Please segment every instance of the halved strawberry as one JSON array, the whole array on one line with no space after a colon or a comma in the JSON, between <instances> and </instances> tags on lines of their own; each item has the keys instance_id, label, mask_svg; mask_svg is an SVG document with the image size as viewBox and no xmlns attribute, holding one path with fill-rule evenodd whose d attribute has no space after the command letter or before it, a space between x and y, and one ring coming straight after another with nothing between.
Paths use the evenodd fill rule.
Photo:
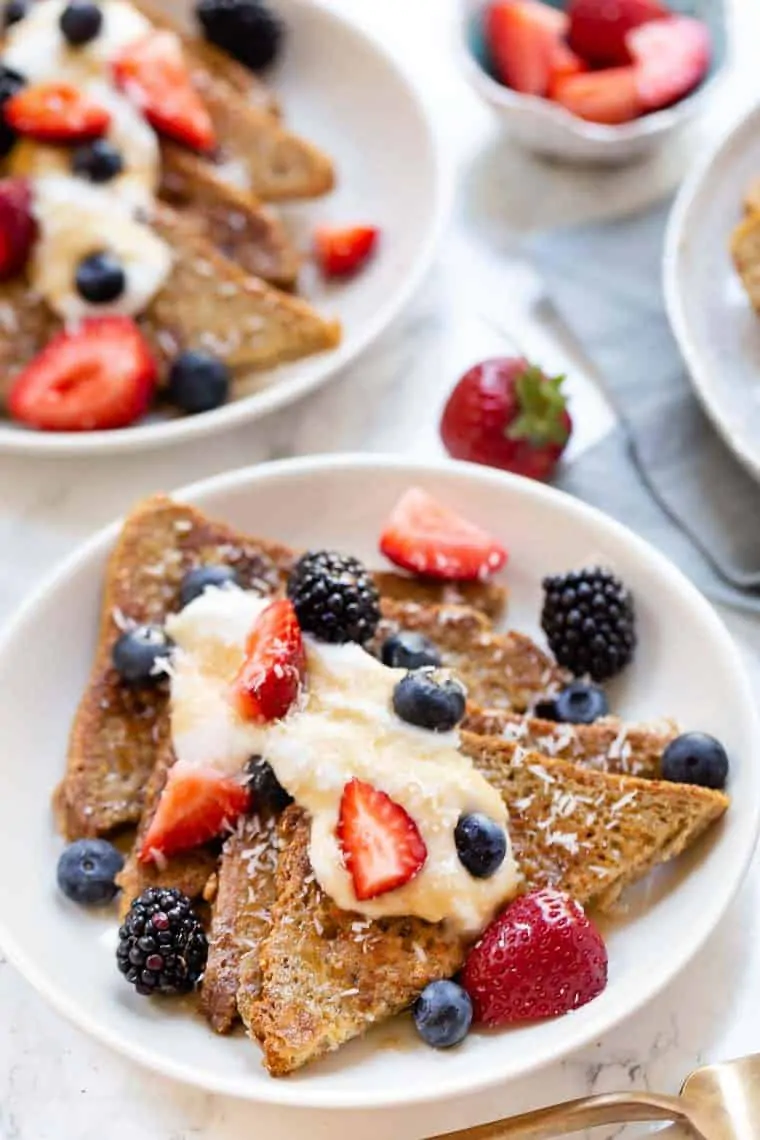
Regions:
<instances>
[{"instance_id":1,"label":"halved strawberry","mask_svg":"<svg viewBox=\"0 0 760 1140\"><path fill-rule=\"evenodd\" d=\"M356 898L362 901L374 898L405 885L420 871L427 858L427 849L415 823L403 807L394 801L385 793L358 779L352 779L345 787L341 799L337 832L346 867L352 877Z\"/></svg>"},{"instance_id":2,"label":"halved strawberry","mask_svg":"<svg viewBox=\"0 0 760 1140\"><path fill-rule=\"evenodd\" d=\"M327 277L343 277L355 273L363 266L373 253L378 243L380 230L375 227L361 225L349 227L337 228L322 226L315 231L314 239L316 260L322 273Z\"/></svg>"},{"instance_id":3,"label":"halved strawberry","mask_svg":"<svg viewBox=\"0 0 760 1140\"><path fill-rule=\"evenodd\" d=\"M711 54L710 34L706 25L697 19L678 15L643 25L630 32L626 41L631 55L635 62L637 92L645 110L650 111L667 107L686 95L698 85L708 71Z\"/></svg>"},{"instance_id":4,"label":"halved strawberry","mask_svg":"<svg viewBox=\"0 0 760 1140\"><path fill-rule=\"evenodd\" d=\"M532 95L546 95L553 73L558 66L568 22L565 14L537 0L493 0L485 12L485 36L492 63L501 82L519 92Z\"/></svg>"},{"instance_id":5,"label":"halved strawberry","mask_svg":"<svg viewBox=\"0 0 760 1140\"><path fill-rule=\"evenodd\" d=\"M175 853L193 848L219 835L250 807L250 794L248 789L235 778L224 776L213 769L197 769L178 762L170 770L154 816L140 846L138 857L142 863L154 861L157 855L166 857Z\"/></svg>"},{"instance_id":6,"label":"halved strawberry","mask_svg":"<svg viewBox=\"0 0 760 1140\"><path fill-rule=\"evenodd\" d=\"M645 109L640 97L635 67L612 68L566 77L555 84L552 91L553 97L557 102L582 119L603 124L615 125L631 121L638 117Z\"/></svg>"},{"instance_id":7,"label":"halved strawberry","mask_svg":"<svg viewBox=\"0 0 760 1140\"><path fill-rule=\"evenodd\" d=\"M211 118L202 100L193 87L180 42L173 33L166 31L152 31L126 48L113 62L112 67L115 82L141 111L156 130L195 150L210 151L217 143Z\"/></svg>"},{"instance_id":8,"label":"halved strawberry","mask_svg":"<svg viewBox=\"0 0 760 1140\"><path fill-rule=\"evenodd\" d=\"M13 418L33 427L50 431L81 431L118 428L130 424L147 410L155 388L157 369L147 344L134 321L125 317L105 317L85 320L73 330L59 333L47 346L15 379L8 400L9 411Z\"/></svg>"},{"instance_id":9,"label":"halved strawberry","mask_svg":"<svg viewBox=\"0 0 760 1140\"><path fill-rule=\"evenodd\" d=\"M395 506L380 538L380 551L397 565L418 574L438 579L471 580L485 577L501 568L507 561L507 551L494 539L483 530L442 505L424 490L414 487L406 492Z\"/></svg>"},{"instance_id":10,"label":"halved strawberry","mask_svg":"<svg viewBox=\"0 0 760 1140\"><path fill-rule=\"evenodd\" d=\"M661 19L669 14L666 6L659 0L571 0L568 8L569 22L568 42L573 50L591 65L608 66L623 65L632 61L626 42L627 33L632 29L653 20Z\"/></svg>"},{"instance_id":11,"label":"halved strawberry","mask_svg":"<svg viewBox=\"0 0 760 1140\"><path fill-rule=\"evenodd\" d=\"M5 280L21 272L27 261L37 235L37 227L32 211L32 196L29 182L22 178L7 178L0 180L0 280Z\"/></svg>"},{"instance_id":12,"label":"halved strawberry","mask_svg":"<svg viewBox=\"0 0 760 1140\"><path fill-rule=\"evenodd\" d=\"M91 140L102 136L108 129L111 119L110 113L83 90L65 83L46 83L24 87L4 104L3 117L13 130L20 134L41 142L66 144Z\"/></svg>"},{"instance_id":13,"label":"halved strawberry","mask_svg":"<svg viewBox=\"0 0 760 1140\"><path fill-rule=\"evenodd\" d=\"M245 660L233 684L233 699L242 717L259 722L270 722L284 717L297 697L305 674L306 665L302 634L294 608L289 599L279 599L268 606L262 613L248 636Z\"/></svg>"}]
</instances>

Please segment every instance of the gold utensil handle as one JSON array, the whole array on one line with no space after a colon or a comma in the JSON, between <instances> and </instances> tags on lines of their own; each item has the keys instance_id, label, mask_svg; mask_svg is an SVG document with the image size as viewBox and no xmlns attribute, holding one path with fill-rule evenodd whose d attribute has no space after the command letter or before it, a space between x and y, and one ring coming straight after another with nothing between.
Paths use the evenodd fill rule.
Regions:
<instances>
[{"instance_id":1,"label":"gold utensil handle","mask_svg":"<svg viewBox=\"0 0 760 1140\"><path fill-rule=\"evenodd\" d=\"M629 1092L592 1096L537 1110L481 1126L433 1137L429 1140L548 1140L600 1125L639 1122L667 1121L689 1123L690 1116L684 1102L678 1098L644 1093Z\"/></svg>"}]
</instances>

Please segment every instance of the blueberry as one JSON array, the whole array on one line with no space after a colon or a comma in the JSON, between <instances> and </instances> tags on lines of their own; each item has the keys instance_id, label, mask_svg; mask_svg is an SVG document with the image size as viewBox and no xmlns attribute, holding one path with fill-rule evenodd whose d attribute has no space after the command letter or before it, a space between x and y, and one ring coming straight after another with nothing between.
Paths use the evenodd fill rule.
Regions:
<instances>
[{"instance_id":1,"label":"blueberry","mask_svg":"<svg viewBox=\"0 0 760 1140\"><path fill-rule=\"evenodd\" d=\"M437 1049L449 1048L458 1044L464 1039L470 1028L473 1016L472 1002L466 991L455 982L448 980L438 980L427 985L417 1000L413 1008L413 1019L418 1032L427 1044Z\"/></svg>"},{"instance_id":2,"label":"blueberry","mask_svg":"<svg viewBox=\"0 0 760 1140\"><path fill-rule=\"evenodd\" d=\"M662 778L669 781L696 785L720 790L726 786L729 766L728 756L724 747L718 740L707 734L699 732L689 732L679 736L669 743L663 753L661 763Z\"/></svg>"},{"instance_id":3,"label":"blueberry","mask_svg":"<svg viewBox=\"0 0 760 1140\"><path fill-rule=\"evenodd\" d=\"M120 262L112 254L101 250L82 259L77 268L75 280L77 291L84 300L94 304L101 304L113 301L122 295L126 287L126 275Z\"/></svg>"},{"instance_id":4,"label":"blueberry","mask_svg":"<svg viewBox=\"0 0 760 1140\"><path fill-rule=\"evenodd\" d=\"M176 358L170 369L167 392L167 399L190 415L212 410L224 404L228 397L230 386L230 372L224 361L205 353L194 351L186 351Z\"/></svg>"},{"instance_id":5,"label":"blueberry","mask_svg":"<svg viewBox=\"0 0 760 1140\"><path fill-rule=\"evenodd\" d=\"M110 843L101 839L80 839L69 845L60 856L57 868L57 881L60 889L66 897L77 903L92 905L104 905L113 900L119 889L114 881L124 864L123 855Z\"/></svg>"},{"instance_id":6,"label":"blueberry","mask_svg":"<svg viewBox=\"0 0 760 1140\"><path fill-rule=\"evenodd\" d=\"M182 579L180 586L180 603L183 608L201 595L209 587L227 587L239 585L238 575L232 567L221 565L206 565L189 570Z\"/></svg>"},{"instance_id":7,"label":"blueberry","mask_svg":"<svg viewBox=\"0 0 760 1140\"><path fill-rule=\"evenodd\" d=\"M384 643L381 650L381 658L383 663L388 666L413 670L428 666L440 666L442 662L441 655L433 642L422 634L411 631L401 630L389 636Z\"/></svg>"},{"instance_id":8,"label":"blueberry","mask_svg":"<svg viewBox=\"0 0 760 1140\"><path fill-rule=\"evenodd\" d=\"M483 813L469 813L461 816L455 830L455 841L458 855L462 864L473 877L481 879L489 878L499 869L505 858L507 847L506 833L503 827Z\"/></svg>"},{"instance_id":9,"label":"blueberry","mask_svg":"<svg viewBox=\"0 0 760 1140\"><path fill-rule=\"evenodd\" d=\"M571 683L550 701L540 702L536 707L536 714L544 719L573 724L590 724L607 714L609 710L607 699L603 690L592 683L578 680Z\"/></svg>"},{"instance_id":10,"label":"blueberry","mask_svg":"<svg viewBox=\"0 0 760 1140\"><path fill-rule=\"evenodd\" d=\"M108 182L122 173L124 165L121 153L113 144L106 139L99 139L90 143L79 146L73 152L71 162L72 169L75 175L98 184Z\"/></svg>"},{"instance_id":11,"label":"blueberry","mask_svg":"<svg viewBox=\"0 0 760 1140\"><path fill-rule=\"evenodd\" d=\"M97 37L101 29L103 21L103 15L99 7L88 0L70 0L60 17L60 27L63 34L68 43L73 46L80 46L90 42Z\"/></svg>"},{"instance_id":12,"label":"blueberry","mask_svg":"<svg viewBox=\"0 0 760 1140\"><path fill-rule=\"evenodd\" d=\"M449 674L432 669L423 669L410 672L396 684L393 695L393 705L395 713L405 722L437 732L447 732L454 728L463 718L466 705L466 692L463 685Z\"/></svg>"},{"instance_id":13,"label":"blueberry","mask_svg":"<svg viewBox=\"0 0 760 1140\"><path fill-rule=\"evenodd\" d=\"M8 0L5 6L3 16L3 23L5 28L8 28L24 19L28 12L29 8L29 0Z\"/></svg>"},{"instance_id":14,"label":"blueberry","mask_svg":"<svg viewBox=\"0 0 760 1140\"><path fill-rule=\"evenodd\" d=\"M170 656L172 643L160 626L142 625L126 631L115 642L112 652L112 663L123 681L129 684L154 684L160 681L165 674L159 664Z\"/></svg>"},{"instance_id":15,"label":"blueberry","mask_svg":"<svg viewBox=\"0 0 760 1140\"><path fill-rule=\"evenodd\" d=\"M0 64L0 158L7 155L15 144L17 137L16 133L5 120L1 113L6 102L24 87L26 81L22 75Z\"/></svg>"},{"instance_id":16,"label":"blueberry","mask_svg":"<svg viewBox=\"0 0 760 1140\"><path fill-rule=\"evenodd\" d=\"M294 801L289 794L280 784L270 764L260 756L253 756L246 765L246 771L249 775L248 786L253 798L253 810L263 809L279 814Z\"/></svg>"}]
</instances>

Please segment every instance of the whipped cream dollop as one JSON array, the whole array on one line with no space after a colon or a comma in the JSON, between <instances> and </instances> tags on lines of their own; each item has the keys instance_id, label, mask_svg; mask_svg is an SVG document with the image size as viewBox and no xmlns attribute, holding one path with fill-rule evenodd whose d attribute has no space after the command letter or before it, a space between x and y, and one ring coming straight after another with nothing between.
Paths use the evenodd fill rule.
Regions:
<instances>
[{"instance_id":1,"label":"whipped cream dollop","mask_svg":"<svg viewBox=\"0 0 760 1140\"><path fill-rule=\"evenodd\" d=\"M433 922L447 921L464 933L477 934L517 889L519 878L510 842L502 865L490 879L473 879L459 860L453 835L461 814L481 811L502 825L508 837L508 814L502 798L459 750L457 732L439 734L407 724L395 715L392 704L393 690L405 671L386 667L356 644L328 645L305 635L307 675L300 700L281 721L264 725L244 721L230 699L230 687L243 660L247 635L269 600L239 589L209 589L166 623L176 647L171 664L171 731L177 762L200 767L211 766L228 775L239 773L251 755L260 754L271 764L280 783L312 817L310 859L318 883L339 907L373 917L412 915ZM385 792L410 814L429 852L424 866L410 882L369 901L358 901L337 835L340 801L346 784L355 777Z\"/></svg>"}]
</instances>

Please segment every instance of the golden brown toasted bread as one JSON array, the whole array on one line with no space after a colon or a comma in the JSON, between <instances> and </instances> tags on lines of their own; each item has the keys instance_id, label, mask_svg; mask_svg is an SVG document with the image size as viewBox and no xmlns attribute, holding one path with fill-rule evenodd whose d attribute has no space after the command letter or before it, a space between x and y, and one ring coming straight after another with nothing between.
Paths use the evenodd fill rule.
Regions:
<instances>
[{"instance_id":1,"label":"golden brown toasted bread","mask_svg":"<svg viewBox=\"0 0 760 1140\"><path fill-rule=\"evenodd\" d=\"M730 242L730 250L734 264L753 307L760 313L760 212L750 211L732 231Z\"/></svg>"},{"instance_id":2,"label":"golden brown toasted bread","mask_svg":"<svg viewBox=\"0 0 760 1140\"><path fill-rule=\"evenodd\" d=\"M422 578L414 578L401 573L379 571L373 575L381 595L389 602L417 603L424 606L438 604L468 606L478 611L491 622L499 621L504 615L507 601L507 591L503 585L487 581L440 581ZM400 613L396 621L397 626L403 617ZM390 626L385 626L383 631L388 631Z\"/></svg>"},{"instance_id":3,"label":"golden brown toasted bread","mask_svg":"<svg viewBox=\"0 0 760 1140\"><path fill-rule=\"evenodd\" d=\"M746 192L743 203L746 214L753 214L760 213L760 178L756 178L751 183Z\"/></svg>"}]
</instances>

